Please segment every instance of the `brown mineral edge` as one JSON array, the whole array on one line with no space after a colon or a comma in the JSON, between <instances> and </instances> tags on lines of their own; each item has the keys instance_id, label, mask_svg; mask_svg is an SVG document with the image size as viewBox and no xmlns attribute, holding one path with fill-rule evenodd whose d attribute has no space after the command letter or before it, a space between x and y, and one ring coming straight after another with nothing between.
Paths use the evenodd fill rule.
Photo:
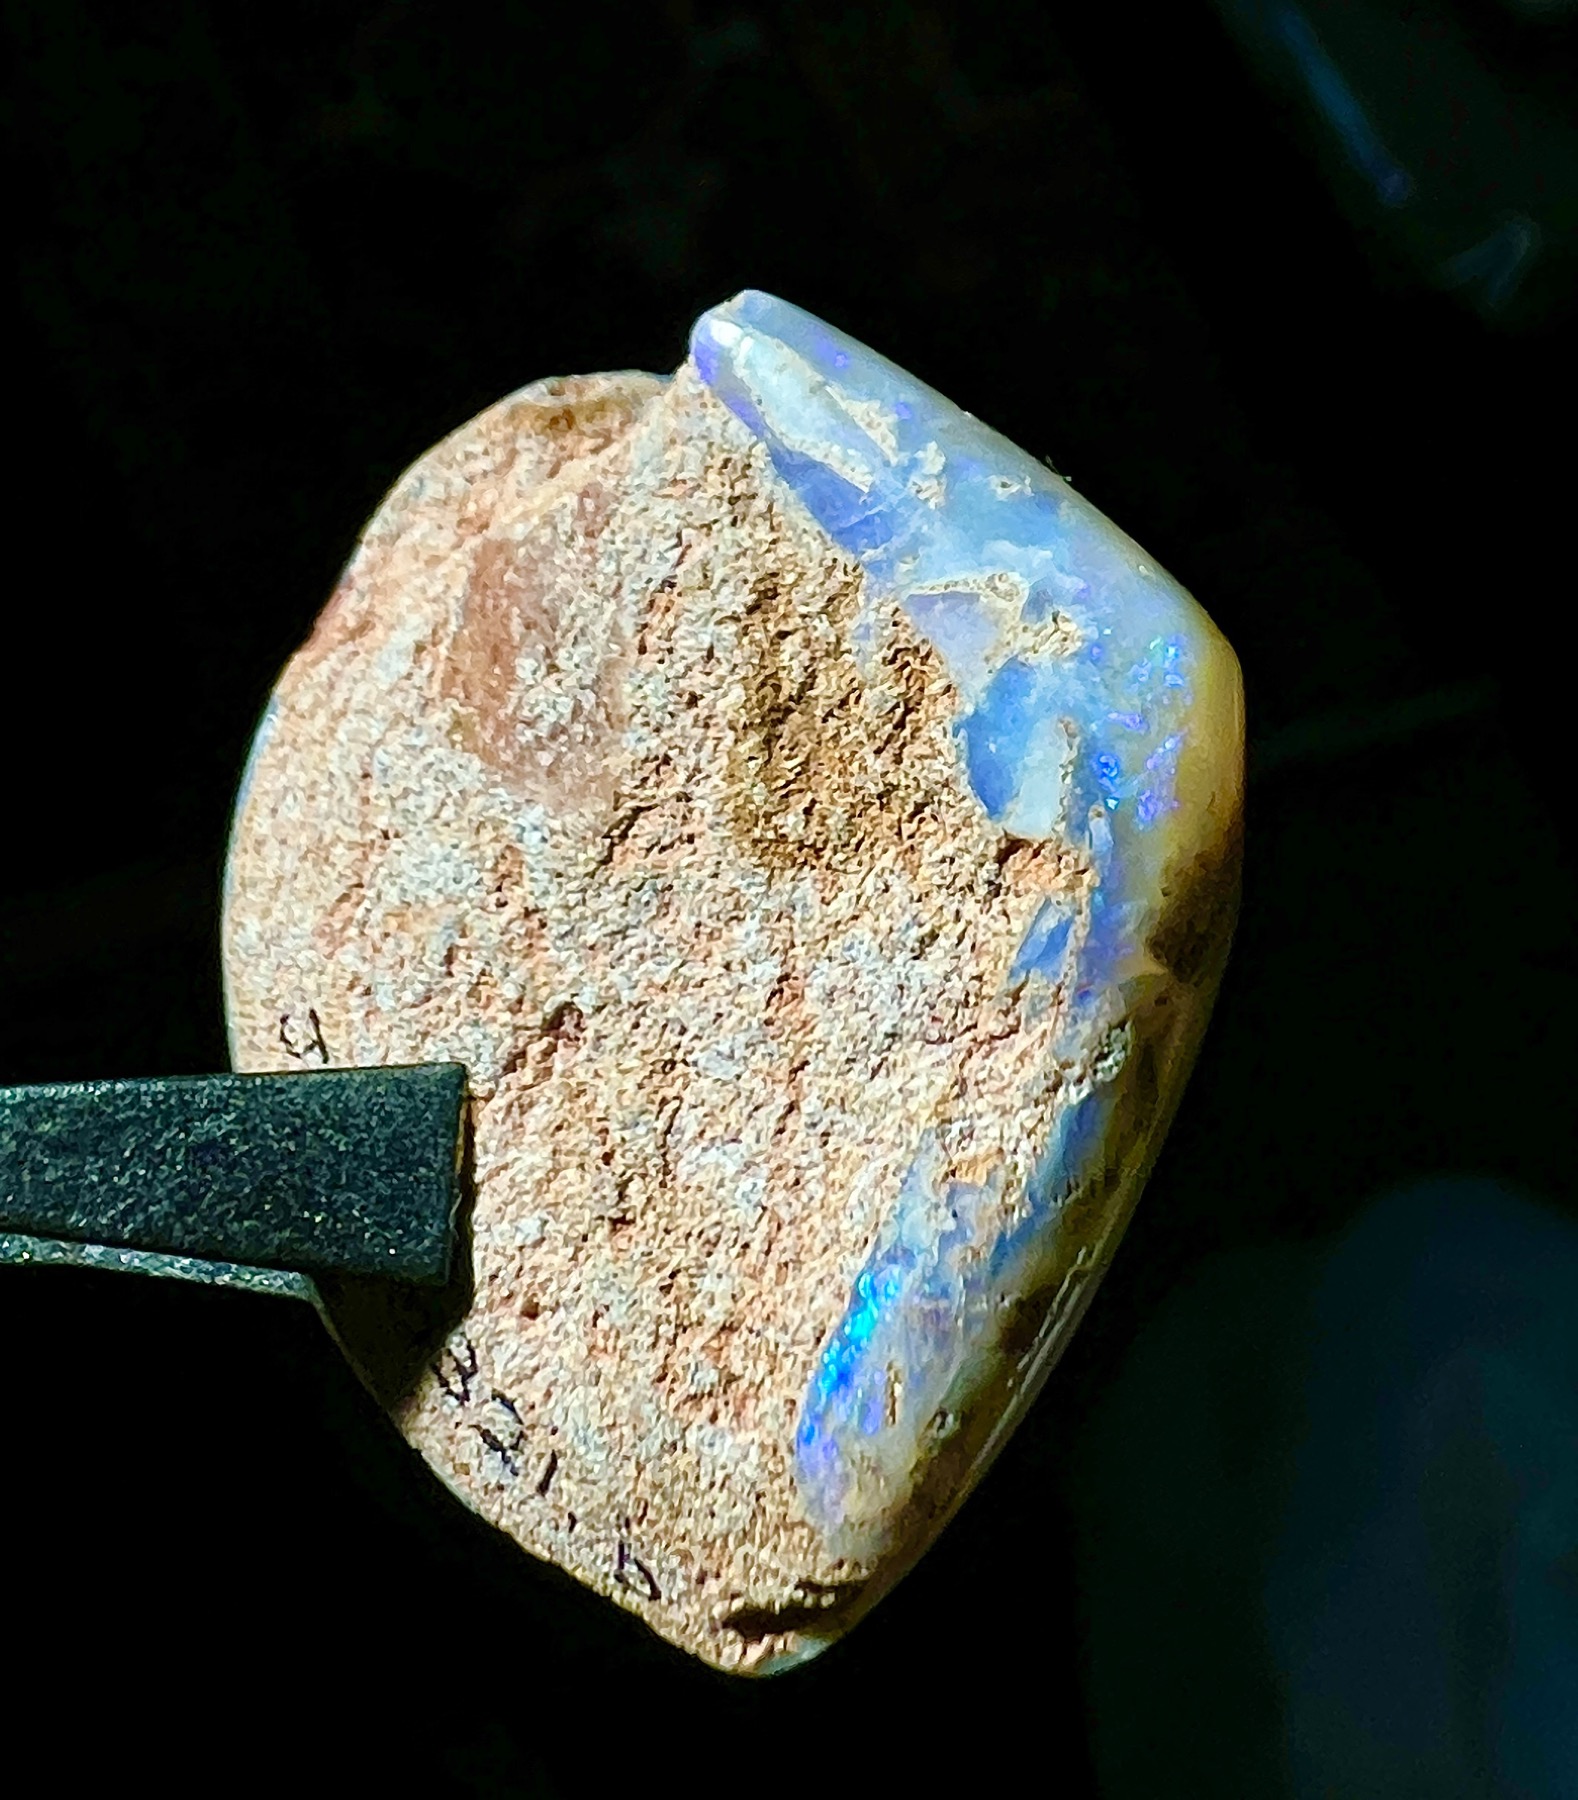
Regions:
<instances>
[{"instance_id":1,"label":"brown mineral edge","mask_svg":"<svg viewBox=\"0 0 1578 1800\"><path fill-rule=\"evenodd\" d=\"M1020 1102L1048 1029L1003 997L1003 972L1044 897L1085 874L1058 846L1003 840L964 785L951 732L957 699L936 654L891 607L862 666L848 639L864 578L780 488L759 445L685 367L671 382L633 372L539 382L492 407L419 460L380 507L310 640L282 675L242 786L227 875L222 949L234 1066L247 1071L459 1060L472 1088L470 1261L442 1309L389 1319L358 1289L328 1296L339 1335L406 1435L450 1488L493 1525L713 1665L756 1672L801 1660L841 1631L922 1547L989 1446L985 1426L920 1484L909 1529L892 1542L837 1555L806 1515L791 1472L795 1411L925 1124L961 1091L1017 1138L1040 1128ZM1152 1115L1043 1297L1052 1326L1022 1348L1022 1405L1126 1211L1176 1089L1230 929L1235 797L1169 925L1180 946L1177 1017L1135 1103Z\"/></svg>"}]
</instances>

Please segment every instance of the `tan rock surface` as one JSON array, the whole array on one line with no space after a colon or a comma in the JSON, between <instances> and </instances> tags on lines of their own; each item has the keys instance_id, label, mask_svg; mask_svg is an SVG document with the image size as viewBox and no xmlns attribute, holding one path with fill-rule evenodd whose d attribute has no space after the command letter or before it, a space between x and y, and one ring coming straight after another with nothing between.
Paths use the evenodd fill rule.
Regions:
<instances>
[{"instance_id":1,"label":"tan rock surface","mask_svg":"<svg viewBox=\"0 0 1578 1800\"><path fill-rule=\"evenodd\" d=\"M459 1059L469 1066L474 1097L474 1294L435 1360L393 1404L399 1425L444 1480L495 1525L714 1664L749 1669L795 1654L805 1623L856 1598L876 1557L834 1554L804 1515L791 1470L795 1409L924 1126L936 1128L955 1171L1029 1167L1057 1096L1046 1071L1053 1016L1035 1017L1002 987L1016 945L1047 892L1085 877L1056 847L1001 839L963 783L950 730L957 703L934 652L889 608L864 672L847 641L864 578L785 495L746 430L683 369L670 385L640 374L542 382L498 404L421 459L383 504L309 642L286 671L257 745L233 836L223 945L234 1062L242 1070Z\"/></svg>"}]
</instances>

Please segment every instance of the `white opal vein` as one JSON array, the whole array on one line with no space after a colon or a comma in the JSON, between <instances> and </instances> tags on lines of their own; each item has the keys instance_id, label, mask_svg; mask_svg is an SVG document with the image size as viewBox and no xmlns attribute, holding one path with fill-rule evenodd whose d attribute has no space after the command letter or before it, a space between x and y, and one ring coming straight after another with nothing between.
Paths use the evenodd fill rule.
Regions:
<instances>
[{"instance_id":1,"label":"white opal vein","mask_svg":"<svg viewBox=\"0 0 1578 1800\"><path fill-rule=\"evenodd\" d=\"M750 290L700 317L691 351L704 382L767 447L778 474L830 536L866 570L868 603L895 600L943 659L961 702L955 729L963 770L978 801L1007 840L1056 840L1079 856L1087 878L1068 901L1047 901L1027 930L1007 980L1063 1010L1055 1054L1062 1101L1036 1168L1016 1185L1003 1167L974 1182L938 1178L945 1160L923 1132L898 1200L854 1282L845 1313L825 1342L798 1416L794 1468L806 1509L832 1539L854 1542L904 1501L932 1442L983 1380L1005 1317L1050 1267L1067 1267L1055 1322L1070 1322L1084 1266L1101 1262L1099 1241L1071 1255L1063 1225L1073 1200L1103 1184L1114 1230L1140 1182L1200 1021L1176 1032L1139 1144L1114 1144L1114 1133L1134 1135L1132 1092L1122 1131L1115 1122L1139 1015L1177 990L1150 941L1167 901L1201 846L1232 834L1241 722L1236 663L1194 600L1104 516L1043 465L899 368L800 309ZM977 1466L1017 1413L1011 1403ZM1021 1405L1038 1373L1029 1366L1019 1383Z\"/></svg>"}]
</instances>

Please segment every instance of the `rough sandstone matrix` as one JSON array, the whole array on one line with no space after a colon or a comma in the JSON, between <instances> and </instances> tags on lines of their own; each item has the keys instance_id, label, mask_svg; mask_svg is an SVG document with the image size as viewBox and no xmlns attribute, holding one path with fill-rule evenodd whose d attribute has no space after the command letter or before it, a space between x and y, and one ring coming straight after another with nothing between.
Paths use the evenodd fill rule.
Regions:
<instances>
[{"instance_id":1,"label":"rough sandstone matrix","mask_svg":"<svg viewBox=\"0 0 1578 1800\"><path fill-rule=\"evenodd\" d=\"M1048 896L1076 895L1087 871L1057 844L1004 838L960 776L956 694L936 653L895 605L881 608L870 660L858 666L848 638L866 579L782 487L762 446L686 365L671 382L624 373L537 383L491 408L418 461L374 518L311 639L285 671L259 736L238 813L227 880L223 951L235 1067L246 1071L458 1059L470 1069L474 1169L470 1281L419 1368L384 1392L399 1426L443 1480L491 1523L714 1665L745 1670L781 1665L814 1648L866 1605L904 1559L890 1545L832 1541L808 1516L793 1474L796 1409L915 1151L917 1128L963 1094L977 1124L950 1148L959 1174L1034 1155L1056 1098L1026 1103L1056 1027L1004 991L1004 971Z\"/></svg>"}]
</instances>

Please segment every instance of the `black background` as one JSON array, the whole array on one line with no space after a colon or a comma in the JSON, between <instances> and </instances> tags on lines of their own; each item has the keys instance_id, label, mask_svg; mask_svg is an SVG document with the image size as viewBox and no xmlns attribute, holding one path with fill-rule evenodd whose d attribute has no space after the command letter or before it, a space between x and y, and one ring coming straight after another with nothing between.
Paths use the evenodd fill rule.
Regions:
<instances>
[{"instance_id":1,"label":"black background","mask_svg":"<svg viewBox=\"0 0 1578 1800\"><path fill-rule=\"evenodd\" d=\"M256 715L383 491L416 454L497 396L545 373L675 366L692 316L744 284L777 291L855 333L1056 465L1201 597L1237 647L1246 671L1254 771L1243 927L1210 1040L1170 1145L1104 1293L1034 1416L920 1570L845 1644L799 1676L760 1686L716 1678L470 1521L387 1430L305 1308L165 1284L49 1271L0 1271L9 1715L68 1765L305 1780L308 1766L409 1792L596 1794L669 1782L772 1790L872 1780L932 1792L953 1752L979 1756L980 1779L1027 1751L1047 1792L1095 1793L1080 1682L1081 1592L1065 1472L1130 1343L1167 1294L1212 1252L1320 1239L1388 1180L1441 1169L1507 1175L1571 1211L1572 923L1569 306L1501 327L1427 285L1336 193L1208 8L675 5L151 4L37 0L11 7L16 200L4 765L11 856L0 985L0 1082L221 1069L215 902L230 801ZM1489 5L1461 8L1461 29L1509 90L1562 104L1574 44Z\"/></svg>"}]
</instances>

